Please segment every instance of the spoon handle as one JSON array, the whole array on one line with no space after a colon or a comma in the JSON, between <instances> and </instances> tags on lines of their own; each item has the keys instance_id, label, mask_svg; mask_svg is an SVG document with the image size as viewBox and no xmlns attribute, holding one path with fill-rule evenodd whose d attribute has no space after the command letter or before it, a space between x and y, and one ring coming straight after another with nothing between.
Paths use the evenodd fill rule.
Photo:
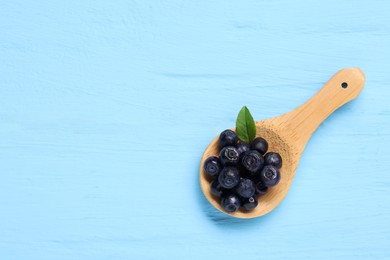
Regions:
<instances>
[{"instance_id":1,"label":"spoon handle","mask_svg":"<svg viewBox=\"0 0 390 260\"><path fill-rule=\"evenodd\" d=\"M284 129L289 132L288 134L297 145L303 150L307 142L313 133L324 120L337 109L343 105L357 97L363 88L365 81L365 77L362 71L358 68L350 68L338 71L312 98L294 110L275 119L285 126Z\"/></svg>"}]
</instances>

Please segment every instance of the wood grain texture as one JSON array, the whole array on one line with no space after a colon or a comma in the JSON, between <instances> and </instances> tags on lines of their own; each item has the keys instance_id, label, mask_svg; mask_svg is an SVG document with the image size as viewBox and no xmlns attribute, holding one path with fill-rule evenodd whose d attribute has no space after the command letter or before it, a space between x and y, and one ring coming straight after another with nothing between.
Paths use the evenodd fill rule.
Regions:
<instances>
[{"instance_id":1,"label":"wood grain texture","mask_svg":"<svg viewBox=\"0 0 390 260\"><path fill-rule=\"evenodd\" d=\"M261 137L266 139L269 145L268 151L278 152L283 159L283 166L280 171L281 173L281 179L277 186L270 188L267 193L259 198L259 205L252 211L239 210L232 213L225 212L220 204L220 198L213 196L210 190L210 184L211 180L205 172L203 166L206 159L212 156L219 156L221 148L218 143L219 135L208 145L202 157L200 164L200 185L203 193L208 201L217 209L224 213L233 217L246 219L259 217L269 213L278 206L285 197L290 187L300 160L301 156L308 141L313 133L324 120L333 112L359 95L365 84L365 77L362 71L357 68L351 68L338 71L315 95L306 102L292 111L276 117L256 122L257 133L257 137Z\"/></svg>"},{"instance_id":2,"label":"wood grain texture","mask_svg":"<svg viewBox=\"0 0 390 260\"><path fill-rule=\"evenodd\" d=\"M0 258L9 260L102 259L256 259L390 259L390 228L390 173L390 104L390 3L379 0L335 1L264 1L71 1L0 1ZM204 198L199 187L199 161L204 150L217 133L234 125L236 115L243 105L248 106L256 120L271 118L291 110L312 97L338 68L359 67L366 73L367 83L359 98L341 108L324 122L308 142L287 197L274 211L259 219L240 220L226 216L213 208Z\"/></svg>"}]
</instances>

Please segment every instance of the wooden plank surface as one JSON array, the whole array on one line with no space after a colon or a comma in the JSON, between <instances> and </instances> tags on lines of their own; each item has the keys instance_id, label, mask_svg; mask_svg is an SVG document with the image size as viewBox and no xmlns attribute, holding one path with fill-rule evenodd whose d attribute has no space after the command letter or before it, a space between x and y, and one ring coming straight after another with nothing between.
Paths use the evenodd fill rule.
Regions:
<instances>
[{"instance_id":1,"label":"wooden plank surface","mask_svg":"<svg viewBox=\"0 0 390 260\"><path fill-rule=\"evenodd\" d=\"M390 259L390 228L390 132L390 5L388 1L286 1L42 1L18 1L0 1L0 259L12 260L99 259ZM199 160L206 146L217 133L234 125L237 112L245 104L258 121L290 111L313 95L338 70L347 67L359 67L366 73L367 83L359 98L340 109L320 126L307 145L288 196L275 211L259 219L241 220L226 217L211 207L201 193L198 182Z\"/></svg>"}]
</instances>

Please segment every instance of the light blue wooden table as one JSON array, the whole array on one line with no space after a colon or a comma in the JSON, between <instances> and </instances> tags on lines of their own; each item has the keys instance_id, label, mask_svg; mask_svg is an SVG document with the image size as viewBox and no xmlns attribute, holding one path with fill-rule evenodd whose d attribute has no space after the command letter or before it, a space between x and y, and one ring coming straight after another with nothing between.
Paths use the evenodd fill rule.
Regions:
<instances>
[{"instance_id":1,"label":"light blue wooden table","mask_svg":"<svg viewBox=\"0 0 390 260\"><path fill-rule=\"evenodd\" d=\"M0 8L0 260L198 259L390 259L390 249L390 3L385 1L131 1L50 1L2 0ZM273 117L293 109L313 95L338 69L358 66L366 73L367 83L359 98L336 112L318 129L307 146L288 196L276 210L262 218L244 221L230 218L212 208L201 194L198 184L199 161L203 151L212 138L222 130L234 126L236 115L243 105L247 105L257 120Z\"/></svg>"}]
</instances>

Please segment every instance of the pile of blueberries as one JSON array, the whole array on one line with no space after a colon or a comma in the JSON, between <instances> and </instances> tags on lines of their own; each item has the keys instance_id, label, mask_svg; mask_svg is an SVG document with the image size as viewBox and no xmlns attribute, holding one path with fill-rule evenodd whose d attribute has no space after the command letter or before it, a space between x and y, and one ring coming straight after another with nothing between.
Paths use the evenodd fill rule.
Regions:
<instances>
[{"instance_id":1,"label":"pile of blueberries","mask_svg":"<svg viewBox=\"0 0 390 260\"><path fill-rule=\"evenodd\" d=\"M219 157L211 157L207 158L204 164L204 171L211 181L211 192L213 196L221 198L221 205L224 210L229 213L233 213L242 207L243 210L248 211L252 210L258 205L258 201L257 197L265 194L269 188L278 184L280 180L280 172L279 170L282 166L282 158L278 153L270 152L267 153L268 148L268 144L266 140L260 137L254 139L251 144L240 142L236 133L231 130L224 130L219 137L219 143L222 149L220 150Z\"/></svg>"}]
</instances>

